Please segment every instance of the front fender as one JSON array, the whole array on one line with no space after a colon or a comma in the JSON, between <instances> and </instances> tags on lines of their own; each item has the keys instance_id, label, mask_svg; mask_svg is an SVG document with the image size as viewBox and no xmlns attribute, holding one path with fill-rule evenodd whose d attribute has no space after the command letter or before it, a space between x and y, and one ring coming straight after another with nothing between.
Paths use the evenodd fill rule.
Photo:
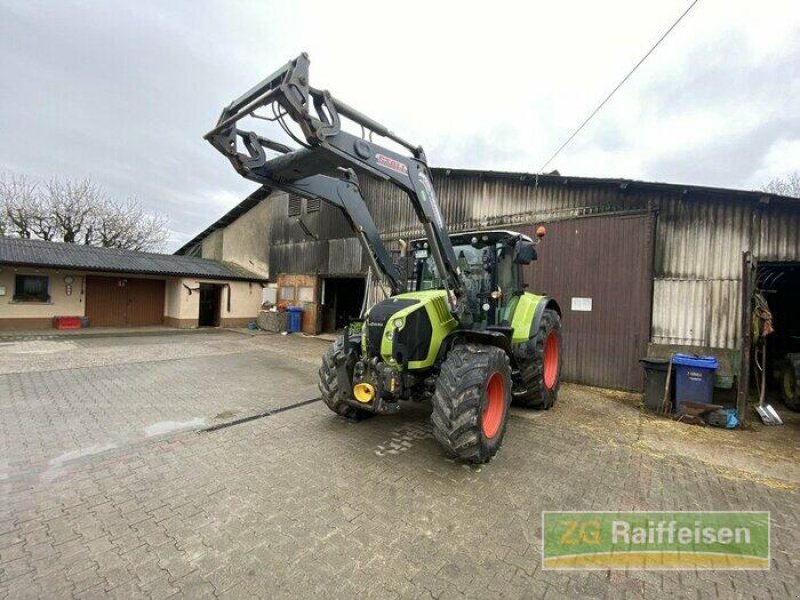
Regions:
<instances>
[{"instance_id":1,"label":"front fender","mask_svg":"<svg viewBox=\"0 0 800 600\"><path fill-rule=\"evenodd\" d=\"M561 310L556 300L548 296L542 296L526 292L520 296L518 303L513 315L511 324L513 329L512 344L518 344L523 343L535 336L539 328L544 310L549 309L554 309L561 317Z\"/></svg>"},{"instance_id":2,"label":"front fender","mask_svg":"<svg viewBox=\"0 0 800 600\"><path fill-rule=\"evenodd\" d=\"M547 309L555 310L557 314L561 317L562 313L559 305L556 300L547 296L541 296L542 300L538 304L534 313L534 318L529 331L529 339L535 336L539 329L544 311Z\"/></svg>"},{"instance_id":3,"label":"front fender","mask_svg":"<svg viewBox=\"0 0 800 600\"><path fill-rule=\"evenodd\" d=\"M455 345L465 343L474 343L492 346L500 348L510 355L512 351L512 343L509 335L501 331L485 330L454 330L445 339L440 347L436 362L440 363L446 355Z\"/></svg>"}]
</instances>

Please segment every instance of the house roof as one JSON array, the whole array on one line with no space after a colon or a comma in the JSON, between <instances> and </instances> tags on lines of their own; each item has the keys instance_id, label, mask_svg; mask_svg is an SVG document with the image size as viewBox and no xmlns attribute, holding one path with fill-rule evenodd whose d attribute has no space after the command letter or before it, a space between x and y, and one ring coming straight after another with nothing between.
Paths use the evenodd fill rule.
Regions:
<instances>
[{"instance_id":1,"label":"house roof","mask_svg":"<svg viewBox=\"0 0 800 600\"><path fill-rule=\"evenodd\" d=\"M0 236L0 264L46 268L53 268L99 272L109 272L246 281L264 281L265 278L230 263L222 263L213 260L191 257L143 252L39 240L22 239Z\"/></svg>"},{"instance_id":2,"label":"house roof","mask_svg":"<svg viewBox=\"0 0 800 600\"><path fill-rule=\"evenodd\" d=\"M727 198L758 202L766 198L800 204L800 199L777 195L762 191L752 190L742 190L703 186L613 178L574 177L562 175L555 171L546 174L437 167L431 167L434 178L444 176L461 176L487 178L508 179L540 184L613 187L630 191L636 190L656 192L675 193L718 198ZM215 231L225 227L247 212L271 193L272 189L265 185L255 191L224 215L177 250L175 254L183 254Z\"/></svg>"}]
</instances>

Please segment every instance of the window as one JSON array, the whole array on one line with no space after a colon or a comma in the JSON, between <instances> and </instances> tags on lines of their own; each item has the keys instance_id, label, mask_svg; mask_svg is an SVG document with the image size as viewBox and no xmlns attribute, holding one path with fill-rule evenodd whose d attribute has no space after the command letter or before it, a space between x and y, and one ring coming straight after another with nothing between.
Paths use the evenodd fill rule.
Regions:
<instances>
[{"instance_id":1,"label":"window","mask_svg":"<svg viewBox=\"0 0 800 600\"><path fill-rule=\"evenodd\" d=\"M320 198L308 198L306 201L305 213L320 212Z\"/></svg>"},{"instance_id":2,"label":"window","mask_svg":"<svg viewBox=\"0 0 800 600\"><path fill-rule=\"evenodd\" d=\"M295 194L289 194L288 203L288 217L296 217L301 215L302 205L302 198Z\"/></svg>"},{"instance_id":3,"label":"window","mask_svg":"<svg viewBox=\"0 0 800 600\"><path fill-rule=\"evenodd\" d=\"M50 297L48 292L49 284L48 276L29 275L16 275L15 282L15 292L13 297L14 301L25 302L50 302Z\"/></svg>"},{"instance_id":4,"label":"window","mask_svg":"<svg viewBox=\"0 0 800 600\"><path fill-rule=\"evenodd\" d=\"M293 301L295 298L295 290L294 286L285 286L280 288L280 299L283 301Z\"/></svg>"},{"instance_id":5,"label":"window","mask_svg":"<svg viewBox=\"0 0 800 600\"><path fill-rule=\"evenodd\" d=\"M314 287L300 286L302 287L298 287L298 302L314 302Z\"/></svg>"}]
</instances>

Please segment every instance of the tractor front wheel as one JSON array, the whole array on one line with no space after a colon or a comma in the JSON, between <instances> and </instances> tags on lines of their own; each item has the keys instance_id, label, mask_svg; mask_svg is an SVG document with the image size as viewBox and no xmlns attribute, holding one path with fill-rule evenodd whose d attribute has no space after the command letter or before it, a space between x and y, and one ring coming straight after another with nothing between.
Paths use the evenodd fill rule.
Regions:
<instances>
[{"instance_id":1,"label":"tractor front wheel","mask_svg":"<svg viewBox=\"0 0 800 600\"><path fill-rule=\"evenodd\" d=\"M339 367L343 367L348 375L348 381L352 381L352 375L355 357L349 355L345 350L344 336L339 336L326 352L323 357L322 364L319 370L319 389L323 400L330 410L343 417L353 420L360 420L373 415L371 412L354 407L343 401L343 394L351 394L351 388L341 389L337 371Z\"/></svg>"},{"instance_id":2,"label":"tractor front wheel","mask_svg":"<svg viewBox=\"0 0 800 600\"><path fill-rule=\"evenodd\" d=\"M433 409L431 420L434 436L449 456L472 463L486 463L496 454L501 445L505 433L511 396L511 374L508 355L500 348L475 344L464 344L453 347L442 364L432 401Z\"/></svg>"},{"instance_id":3,"label":"tractor front wheel","mask_svg":"<svg viewBox=\"0 0 800 600\"><path fill-rule=\"evenodd\" d=\"M560 383L561 367L561 322L558 313L551 309L545 309L537 331L531 339L517 348L515 355L520 366L515 383L514 404L531 408L549 409L555 404Z\"/></svg>"}]
</instances>

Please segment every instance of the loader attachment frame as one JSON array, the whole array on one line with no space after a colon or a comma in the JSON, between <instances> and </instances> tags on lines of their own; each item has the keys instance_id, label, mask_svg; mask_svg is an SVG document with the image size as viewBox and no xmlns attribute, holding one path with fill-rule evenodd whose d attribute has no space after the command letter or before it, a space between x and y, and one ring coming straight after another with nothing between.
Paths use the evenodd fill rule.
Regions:
<instances>
[{"instance_id":1,"label":"loader attachment frame","mask_svg":"<svg viewBox=\"0 0 800 600\"><path fill-rule=\"evenodd\" d=\"M446 283L451 311L458 312L464 284L454 251L440 212L431 176L423 150L398 136L384 126L334 97L327 91L311 87L308 82L309 59L305 52L282 67L223 109L216 126L204 137L225 156L242 176L266 186L310 198L319 198L341 209L354 229L367 253L373 269L387 280L394 294L404 291L406 286L383 243L362 195L355 172L359 168L402 189L407 194L422 225L436 265ZM284 144L238 128L237 123L247 117L277 121L300 147L294 149ZM375 143L374 135L390 140L409 152L410 157ZM362 127L362 137L356 136L340 128L343 117ZM293 134L284 121L287 117L299 125L304 140ZM265 107L272 110L272 117L255 112ZM268 158L267 151L278 154Z\"/></svg>"}]
</instances>

